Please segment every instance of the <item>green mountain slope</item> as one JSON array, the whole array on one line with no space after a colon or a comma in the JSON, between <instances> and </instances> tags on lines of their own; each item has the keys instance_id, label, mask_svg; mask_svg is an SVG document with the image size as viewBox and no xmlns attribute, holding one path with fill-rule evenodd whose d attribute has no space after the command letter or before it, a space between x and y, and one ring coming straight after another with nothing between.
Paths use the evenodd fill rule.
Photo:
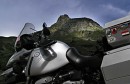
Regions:
<instances>
[{"instance_id":1,"label":"green mountain slope","mask_svg":"<svg viewBox=\"0 0 130 84\"><path fill-rule=\"evenodd\" d=\"M68 44L73 47L76 47L80 53L85 54L91 54L91 52L95 51L96 47L97 46L96 41L102 38L103 35L104 37L104 32L102 27L96 22L91 19L87 18L83 17L85 18L70 18L68 15L64 14L66 15L62 15L58 18L57 22L50 27L51 33L52 33L51 38L54 39L66 42Z\"/></svg>"},{"instance_id":2,"label":"green mountain slope","mask_svg":"<svg viewBox=\"0 0 130 84\"><path fill-rule=\"evenodd\" d=\"M0 37L0 69L3 69L5 66L7 62L7 61L14 52L14 45L16 38L17 37Z\"/></svg>"}]
</instances>

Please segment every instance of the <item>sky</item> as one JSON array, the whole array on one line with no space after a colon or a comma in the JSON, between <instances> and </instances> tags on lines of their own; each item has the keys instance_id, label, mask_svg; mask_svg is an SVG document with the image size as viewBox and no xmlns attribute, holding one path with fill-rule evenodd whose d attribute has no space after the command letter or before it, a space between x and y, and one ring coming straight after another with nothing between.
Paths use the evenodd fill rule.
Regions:
<instances>
[{"instance_id":1,"label":"sky","mask_svg":"<svg viewBox=\"0 0 130 84\"><path fill-rule=\"evenodd\" d=\"M23 27L26 22L28 22L34 24L36 30L41 30L42 28L42 23L45 22L46 22L48 26L50 26L55 23L60 15L68 14L70 18L78 18L85 17L90 18L97 22L103 27L105 23L125 16L130 14L130 0L0 0L0 36L17 36Z\"/></svg>"}]
</instances>

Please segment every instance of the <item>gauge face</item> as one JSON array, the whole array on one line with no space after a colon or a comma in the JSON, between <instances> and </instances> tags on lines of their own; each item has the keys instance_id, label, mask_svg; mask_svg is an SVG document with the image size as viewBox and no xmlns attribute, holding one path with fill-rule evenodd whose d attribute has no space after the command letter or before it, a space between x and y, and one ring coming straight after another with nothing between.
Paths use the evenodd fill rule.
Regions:
<instances>
[{"instance_id":1,"label":"gauge face","mask_svg":"<svg viewBox=\"0 0 130 84\"><path fill-rule=\"evenodd\" d=\"M116 34L117 32L117 28L112 28L114 29L111 29L112 34Z\"/></svg>"},{"instance_id":2,"label":"gauge face","mask_svg":"<svg viewBox=\"0 0 130 84\"><path fill-rule=\"evenodd\" d=\"M123 36L128 36L130 33L130 21L127 22L121 23L107 28L106 30L106 34L108 42L111 43L116 42L117 41L117 37L119 42L120 41L124 39L125 38L127 38Z\"/></svg>"},{"instance_id":3,"label":"gauge face","mask_svg":"<svg viewBox=\"0 0 130 84\"><path fill-rule=\"evenodd\" d=\"M111 30L110 29L106 29L106 35L110 36L111 34Z\"/></svg>"},{"instance_id":4,"label":"gauge face","mask_svg":"<svg viewBox=\"0 0 130 84\"><path fill-rule=\"evenodd\" d=\"M112 36L110 37L108 37L108 42L111 43L116 41L116 38Z\"/></svg>"},{"instance_id":5,"label":"gauge face","mask_svg":"<svg viewBox=\"0 0 130 84\"><path fill-rule=\"evenodd\" d=\"M129 30L125 30L121 32L122 36L130 35L129 34Z\"/></svg>"}]
</instances>

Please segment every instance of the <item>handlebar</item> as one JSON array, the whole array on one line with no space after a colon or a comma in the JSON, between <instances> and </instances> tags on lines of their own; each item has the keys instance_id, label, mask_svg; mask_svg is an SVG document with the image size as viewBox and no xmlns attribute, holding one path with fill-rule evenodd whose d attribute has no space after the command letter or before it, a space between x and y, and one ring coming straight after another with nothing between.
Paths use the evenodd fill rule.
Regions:
<instances>
[{"instance_id":1,"label":"handlebar","mask_svg":"<svg viewBox=\"0 0 130 84\"><path fill-rule=\"evenodd\" d=\"M54 40L42 46L46 48L47 47L52 45L56 43L57 41Z\"/></svg>"}]
</instances>

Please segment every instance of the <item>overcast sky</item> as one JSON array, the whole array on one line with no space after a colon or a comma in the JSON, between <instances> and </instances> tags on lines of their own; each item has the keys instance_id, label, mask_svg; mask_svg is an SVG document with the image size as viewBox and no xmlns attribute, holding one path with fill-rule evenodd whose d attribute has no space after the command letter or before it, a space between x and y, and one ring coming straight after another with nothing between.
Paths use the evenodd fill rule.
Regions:
<instances>
[{"instance_id":1,"label":"overcast sky","mask_svg":"<svg viewBox=\"0 0 130 84\"><path fill-rule=\"evenodd\" d=\"M92 19L97 22L102 26L107 22L123 17L129 14L130 10L130 0L0 0L0 36L17 36L26 22L29 22L34 24L37 30L40 30L42 27L42 23L45 22L50 26L51 25L57 21L57 19L60 15L67 14L72 18L74 18L87 17Z\"/></svg>"}]
</instances>

